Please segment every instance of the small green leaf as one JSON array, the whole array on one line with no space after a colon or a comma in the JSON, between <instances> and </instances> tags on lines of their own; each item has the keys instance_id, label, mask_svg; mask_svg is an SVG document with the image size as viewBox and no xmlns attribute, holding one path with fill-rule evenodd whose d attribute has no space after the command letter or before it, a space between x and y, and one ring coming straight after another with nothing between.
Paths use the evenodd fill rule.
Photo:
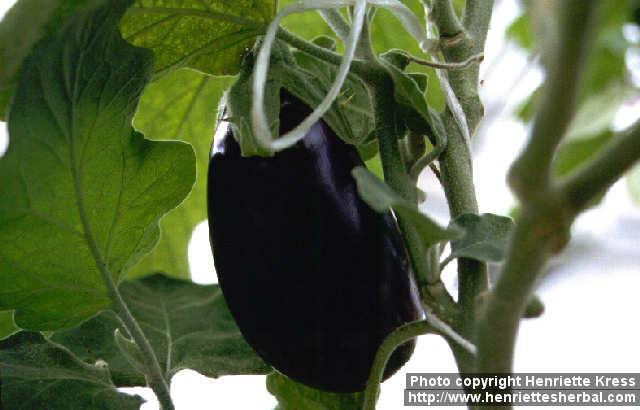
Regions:
<instances>
[{"instance_id":1,"label":"small green leaf","mask_svg":"<svg viewBox=\"0 0 640 410\"><path fill-rule=\"evenodd\" d=\"M596 94L591 95L582 102L573 119L565 137L565 141L569 141L594 137L611 130L612 125L616 115L620 107L631 94L628 88L624 83L615 81L608 84L607 88Z\"/></svg>"},{"instance_id":2,"label":"small green leaf","mask_svg":"<svg viewBox=\"0 0 640 410\"><path fill-rule=\"evenodd\" d=\"M400 69L392 64L387 65L394 83L395 100L400 103L411 107L423 116L426 122L430 121L428 106L423 93L418 84L411 75L405 73Z\"/></svg>"},{"instance_id":3,"label":"small green leaf","mask_svg":"<svg viewBox=\"0 0 640 410\"><path fill-rule=\"evenodd\" d=\"M227 307L218 285L203 286L191 282L156 274L136 281L126 281L121 284L120 290L132 313L142 328L153 348L168 379L181 369L191 369L209 377L239 374L266 374L271 370L245 341ZM78 328L54 333L52 340L66 347L83 360L90 363L100 359L108 363L117 386L144 385L144 377L123 358L114 338L114 332L122 326L113 312L106 311L85 322ZM121 330L123 338L129 338L125 331Z\"/></svg>"},{"instance_id":4,"label":"small green leaf","mask_svg":"<svg viewBox=\"0 0 640 410\"><path fill-rule=\"evenodd\" d=\"M373 157L366 161L365 160L365 165L369 171L375 175L377 177L382 180L384 180L384 173L380 156L378 154Z\"/></svg>"},{"instance_id":5,"label":"small green leaf","mask_svg":"<svg viewBox=\"0 0 640 410\"><path fill-rule=\"evenodd\" d=\"M398 104L396 109L399 120L405 127L419 135L427 135L433 143L435 142L434 129L437 113L428 105L424 95L424 91L418 82L424 82L425 87L429 79L423 77L419 77L416 73L407 74L393 64L387 63L387 68L391 76L394 83L394 96ZM401 132L397 134L403 136Z\"/></svg>"},{"instance_id":6,"label":"small green leaf","mask_svg":"<svg viewBox=\"0 0 640 410\"><path fill-rule=\"evenodd\" d=\"M180 69L148 85L142 95L134 121L135 127L153 139L172 139L185 141L192 145L196 153L197 177L195 185L188 197L176 208L163 217L161 224L161 234L159 243L127 276L138 277L161 271L173 276L188 275L189 271L188 258L188 245L196 225L207 218L206 209L206 180L210 150L216 124L218 104L225 90L231 83L231 77L213 77L187 69Z\"/></svg>"},{"instance_id":7,"label":"small green leaf","mask_svg":"<svg viewBox=\"0 0 640 410\"><path fill-rule=\"evenodd\" d=\"M275 373L268 374L267 381L267 390L278 399L278 404L275 410L352 410L361 409L364 396L363 393L351 393L344 394L327 392L315 389L294 381L279 373Z\"/></svg>"},{"instance_id":8,"label":"small green leaf","mask_svg":"<svg viewBox=\"0 0 640 410\"><path fill-rule=\"evenodd\" d=\"M600 22L593 46L590 51L590 57L587 62L579 99L580 111L592 107L582 115L578 114L573 125L579 124L578 131L587 127L586 136L592 136L603 131L603 126L609 126L611 122L608 118L616 112L630 88L627 82L628 71L625 64L625 55L630 46L623 34L622 26L626 23L632 11L632 2L626 1L610 1L603 3ZM511 35L517 38L526 45L534 37L528 38L529 34L524 35L524 31L532 31L530 24L530 14L528 10L517 19L509 30ZM532 117L539 94L539 89L518 108L518 116L527 123ZM587 102L595 98L597 105ZM529 2L529 8L537 2ZM622 92L616 95L616 88ZM598 130L587 130L592 127Z\"/></svg>"},{"instance_id":9,"label":"small green leaf","mask_svg":"<svg viewBox=\"0 0 640 410\"><path fill-rule=\"evenodd\" d=\"M109 369L101 362L94 364L84 363L66 349L44 338L39 332L20 332L7 339L0 342L0 371L2 385L0 403L5 409L16 409L79 410L138 410L144 401L138 396L132 396L118 392L110 378Z\"/></svg>"},{"instance_id":10,"label":"small green leaf","mask_svg":"<svg viewBox=\"0 0 640 410\"><path fill-rule=\"evenodd\" d=\"M181 202L191 189L195 176L193 149L186 143L146 140L131 128L131 120L140 94L150 75L151 55L147 50L132 47L119 36L117 23L127 3L110 1L102 8L76 14L56 33L42 40L25 62L10 113L10 146L0 161L0 254L0 283L4 284L0 298L0 310L15 310L14 320L21 328L35 330L54 330L73 326L111 305L104 277L109 273L116 282L154 246L158 238L158 222L161 216Z\"/></svg>"},{"instance_id":11,"label":"small green leaf","mask_svg":"<svg viewBox=\"0 0 640 410\"><path fill-rule=\"evenodd\" d=\"M275 15L277 2L273 0L237 0L231 1L197 0L137 0L123 17L120 26L124 37L134 45L152 49L155 55L154 73L166 73L181 67L190 67L208 74L223 75L234 75L239 71L242 57L264 31Z\"/></svg>"},{"instance_id":12,"label":"small green leaf","mask_svg":"<svg viewBox=\"0 0 640 410\"><path fill-rule=\"evenodd\" d=\"M587 162L591 158L610 140L613 135L612 131L606 131L598 135L588 138L582 138L574 140L570 140L563 143L558 150L554 163L554 173L559 176L566 176Z\"/></svg>"},{"instance_id":13,"label":"small green leaf","mask_svg":"<svg viewBox=\"0 0 640 410\"><path fill-rule=\"evenodd\" d=\"M401 49L415 56L424 58L426 57L420 49L415 39L403 29L398 27L398 21L387 9L379 8L376 12L371 29L373 44L376 52L381 53L394 48ZM429 82L430 86L426 89L426 98L430 106L436 110L440 111L445 108L445 96L440 86L434 69L426 66L412 63L408 68L410 71L414 71L426 74L429 78ZM403 0L403 3L407 6L423 21L425 17L424 12L425 9L422 1L418 0Z\"/></svg>"},{"instance_id":14,"label":"small green leaf","mask_svg":"<svg viewBox=\"0 0 640 410\"><path fill-rule=\"evenodd\" d=\"M499 262L505 258L510 237L511 232L513 228L513 222L511 218L488 213L479 215L473 214L464 214L459 216L452 221L450 226L456 226L464 230L464 236L451 242L451 256L457 258L464 257L484 261Z\"/></svg>"},{"instance_id":15,"label":"small green leaf","mask_svg":"<svg viewBox=\"0 0 640 410\"><path fill-rule=\"evenodd\" d=\"M5 338L13 334L19 330L15 324L13 320L13 311L0 311L0 340Z\"/></svg>"},{"instance_id":16,"label":"small green leaf","mask_svg":"<svg viewBox=\"0 0 640 410\"><path fill-rule=\"evenodd\" d=\"M388 186L365 168L363 167L357 167L352 170L352 174L356 180L358 192L361 198L370 206L378 212L387 212L391 207L399 217L404 218L412 223L419 233L425 248L444 240L448 240L456 238L460 236L462 232L456 227L444 228L439 225L424 214L420 212L417 206L406 201L402 198Z\"/></svg>"},{"instance_id":17,"label":"small green leaf","mask_svg":"<svg viewBox=\"0 0 640 410\"><path fill-rule=\"evenodd\" d=\"M528 13L523 13L513 21L507 29L506 33L507 37L512 39L521 47L529 51L533 50L535 43L535 38L529 19Z\"/></svg>"},{"instance_id":18,"label":"small green leaf","mask_svg":"<svg viewBox=\"0 0 640 410\"><path fill-rule=\"evenodd\" d=\"M633 200L636 205L640 206L640 165L636 165L635 167L631 169L627 175L626 179L628 188L631 196Z\"/></svg>"}]
</instances>

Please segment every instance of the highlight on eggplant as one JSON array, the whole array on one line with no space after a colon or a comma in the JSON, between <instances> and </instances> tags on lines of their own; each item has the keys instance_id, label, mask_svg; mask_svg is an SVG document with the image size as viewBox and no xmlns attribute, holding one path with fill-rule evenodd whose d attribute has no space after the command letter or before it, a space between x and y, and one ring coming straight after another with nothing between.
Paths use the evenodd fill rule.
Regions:
<instances>
[{"instance_id":1,"label":"highlight on eggplant","mask_svg":"<svg viewBox=\"0 0 640 410\"><path fill-rule=\"evenodd\" d=\"M356 149L340 140L325 122L320 119L297 144L270 157L243 157L228 122L221 122L217 134L225 133L212 150L208 174L208 210L211 244L220 285L229 308L246 340L266 362L288 377L312 387L335 392L356 392L364 389L376 351L386 336L396 328L421 317L420 303L407 256L396 222L391 213L380 214L371 209L358 195L350 170L363 164ZM280 134L292 129L311 112L310 108L283 89L281 93ZM399 346L386 367L385 379L395 372L412 356L414 341Z\"/></svg>"}]
</instances>

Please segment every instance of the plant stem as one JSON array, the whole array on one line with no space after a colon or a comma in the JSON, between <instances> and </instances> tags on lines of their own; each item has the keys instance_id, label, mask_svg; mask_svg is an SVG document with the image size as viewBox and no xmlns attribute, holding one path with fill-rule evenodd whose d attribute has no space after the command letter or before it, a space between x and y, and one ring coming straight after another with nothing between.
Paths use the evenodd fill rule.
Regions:
<instances>
[{"instance_id":1,"label":"plant stem","mask_svg":"<svg viewBox=\"0 0 640 410\"><path fill-rule=\"evenodd\" d=\"M547 234L540 228L541 220L545 218L540 214L527 210L522 215L514 230L513 237L507 259L502 271L501 277L492 291L477 334L478 359L477 368L478 372L495 373L506 373L511 372L513 355L518 324L524 312L531 290L535 284L537 273L542 266L550 251L546 244Z\"/></svg>"},{"instance_id":2,"label":"plant stem","mask_svg":"<svg viewBox=\"0 0 640 410\"><path fill-rule=\"evenodd\" d=\"M320 12L319 13L325 21L331 28L343 41L347 39L350 29L349 25L342 16L338 10L332 9L321 9L317 11Z\"/></svg>"},{"instance_id":3,"label":"plant stem","mask_svg":"<svg viewBox=\"0 0 640 410\"><path fill-rule=\"evenodd\" d=\"M581 76L591 43L593 21L598 2L592 1L567 0L560 3L558 13L559 41L553 50L544 50L544 60L547 64L547 76L540 103L535 116L530 140L522 154L514 163L510 171L509 180L511 187L521 200L544 191L550 184L550 170L555 151L572 119L577 99Z\"/></svg>"},{"instance_id":4,"label":"plant stem","mask_svg":"<svg viewBox=\"0 0 640 410\"><path fill-rule=\"evenodd\" d=\"M112 281L108 285L112 300L119 317L121 318L136 344L140 349L144 358L147 369L146 379L149 386L154 392L158 398L162 410L173 410L174 408L171 398L169 386L162 371L153 349L141 328L129 310L116 285Z\"/></svg>"},{"instance_id":5,"label":"plant stem","mask_svg":"<svg viewBox=\"0 0 640 410\"><path fill-rule=\"evenodd\" d=\"M484 58L484 54L480 53L472 56L467 59L463 61L457 62L447 62L443 63L441 62L431 61L419 58L411 55L406 55L410 61L420 65L428 66L433 68L449 70L459 70L464 69L470 66L470 65L482 62Z\"/></svg>"},{"instance_id":6,"label":"plant stem","mask_svg":"<svg viewBox=\"0 0 640 410\"><path fill-rule=\"evenodd\" d=\"M393 83L383 68L379 67L380 73L376 84L372 87L373 91L376 129L385 181L390 187L406 200L413 204L417 203L417 191L412 179L406 171L401 155L395 128L396 121L395 114L395 104ZM418 283L425 283L430 276L429 271L430 266L425 249L418 233L412 224L399 217L398 224L402 233Z\"/></svg>"},{"instance_id":7,"label":"plant stem","mask_svg":"<svg viewBox=\"0 0 640 410\"><path fill-rule=\"evenodd\" d=\"M371 371L364 394L363 410L375 410L375 406L379 390L379 386L382 380L384 370L389 359L398 346L418 336L430 333L437 333L435 329L426 321L419 321L406 324L396 329L386 337L377 352L373 362Z\"/></svg>"},{"instance_id":8,"label":"plant stem","mask_svg":"<svg viewBox=\"0 0 640 410\"><path fill-rule=\"evenodd\" d=\"M437 23L441 37L447 37L449 38L458 36L465 31L455 11L451 0L434 0L430 9L431 18Z\"/></svg>"},{"instance_id":9,"label":"plant stem","mask_svg":"<svg viewBox=\"0 0 640 410\"><path fill-rule=\"evenodd\" d=\"M300 37L280 27L276 34L277 37L299 50L328 63L336 65L340 65L343 58L341 54L332 51L319 46ZM355 59L351 62L350 71L358 75L363 78L369 78L371 70L367 62Z\"/></svg>"},{"instance_id":10,"label":"plant stem","mask_svg":"<svg viewBox=\"0 0 640 410\"><path fill-rule=\"evenodd\" d=\"M469 35L461 36L461 40L454 43L447 47L443 47L443 53L447 62L455 62L464 61L483 52L485 42L493 7L493 0L467 0L463 22L465 31L452 32L453 27L450 22L451 18L450 13L434 13L432 17L442 37L456 37L465 32ZM466 115L469 130L472 136L482 116L484 110L478 94L479 65L473 65L464 70L452 71L448 73L450 83ZM441 0L435 3L442 3Z\"/></svg>"},{"instance_id":11,"label":"plant stem","mask_svg":"<svg viewBox=\"0 0 640 410\"><path fill-rule=\"evenodd\" d=\"M81 187L79 173L74 170L74 181L79 211L86 239L93 257L107 287L113 307L142 353L147 371L145 377L149 386L156 394L162 410L175 410L171 399L169 386L162 371L154 351L136 320L130 312L120 293L112 274L97 245L88 216L86 212ZM72 152L75 164L75 148Z\"/></svg>"},{"instance_id":12,"label":"plant stem","mask_svg":"<svg viewBox=\"0 0 640 410\"><path fill-rule=\"evenodd\" d=\"M603 148L597 156L586 165L581 168L561 184L560 189L566 196L566 200L572 213L577 213L585 209L593 198L604 191L623 175L640 157L640 121L637 121L630 129L621 135L614 137L609 145Z\"/></svg>"},{"instance_id":13,"label":"plant stem","mask_svg":"<svg viewBox=\"0 0 640 410\"><path fill-rule=\"evenodd\" d=\"M107 286L108 290L116 312L126 327L144 357L147 370L145 377L149 386L155 393L161 406L161 410L173 410L174 408L170 394L170 390L160 366L155 353L144 333L135 319L129 310L127 304L123 299L109 269L104 261L96 246L91 247L99 269Z\"/></svg>"},{"instance_id":14,"label":"plant stem","mask_svg":"<svg viewBox=\"0 0 640 410\"><path fill-rule=\"evenodd\" d=\"M483 373L508 373L512 371L514 347L521 317L525 310L541 269L549 256L560 251L568 241L570 227L575 217L594 196L615 180L640 155L637 138L637 130L615 142L581 171L559 186L550 181L551 159L572 117L578 89L578 82L590 44L598 2L585 2L578 0L565 0L559 2L558 41L555 49L547 50L548 77L529 143L510 171L510 183L523 202L522 211L513 233L509 252L499 280L488 298L484 312L479 321L477 343L478 348L477 371ZM623 155L623 160L618 163L618 158L612 155Z\"/></svg>"},{"instance_id":15,"label":"plant stem","mask_svg":"<svg viewBox=\"0 0 640 410\"><path fill-rule=\"evenodd\" d=\"M452 219L464 213L478 213L478 207L473 180L473 173L470 153L464 137L459 131L452 114L446 110L444 118L445 127L449 132L447 146L440 158L441 181L445 191ZM460 327L463 335L469 339L474 341L474 329L476 318L476 296L488 288L488 281L485 264L479 261L465 258L458 258L458 303L461 307ZM475 359L457 346L451 345L460 371L469 372L473 370Z\"/></svg>"},{"instance_id":16,"label":"plant stem","mask_svg":"<svg viewBox=\"0 0 640 410\"><path fill-rule=\"evenodd\" d=\"M440 158L441 181L448 201L451 219L465 213L478 213L478 206L475 193L470 147L458 128L453 114L447 109L442 117L448 133L447 147ZM432 18L437 27L441 37L458 37L462 39L442 49L447 62L456 61L464 61L482 52L493 7L493 0L472 1L468 0L465 8L464 29L459 23L451 4L445 0L437 0L433 6L439 11L432 14ZM462 308L461 327L463 335L471 340L475 340L476 304L476 296L489 287L485 263L461 257L458 261L458 280L459 284L458 301ZM478 95L478 65L473 65L463 70L450 71L448 75L451 86L456 95L465 114L470 133L473 135L483 114L483 107ZM461 372L473 372L475 365L475 358L457 346L450 344Z\"/></svg>"}]
</instances>

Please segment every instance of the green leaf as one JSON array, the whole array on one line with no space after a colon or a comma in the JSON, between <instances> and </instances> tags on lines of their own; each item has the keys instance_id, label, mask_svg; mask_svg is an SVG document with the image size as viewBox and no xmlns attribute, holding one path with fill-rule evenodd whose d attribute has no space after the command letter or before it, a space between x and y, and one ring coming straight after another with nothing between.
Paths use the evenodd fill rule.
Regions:
<instances>
[{"instance_id":1,"label":"green leaf","mask_svg":"<svg viewBox=\"0 0 640 410\"><path fill-rule=\"evenodd\" d=\"M631 94L627 87L619 82L611 82L604 91L590 96L582 102L556 155L554 166L555 173L560 176L567 175L588 161L614 136L611 130L614 119L621 105Z\"/></svg>"},{"instance_id":2,"label":"green leaf","mask_svg":"<svg viewBox=\"0 0 640 410\"><path fill-rule=\"evenodd\" d=\"M13 311L0 311L0 340L5 338L13 334L19 330L16 326L13 320Z\"/></svg>"},{"instance_id":3,"label":"green leaf","mask_svg":"<svg viewBox=\"0 0 640 410\"><path fill-rule=\"evenodd\" d=\"M427 248L441 241L457 238L461 235L461 231L457 227L443 228L419 210L415 204L412 204L402 198L382 181L364 167L357 167L352 170L352 174L356 180L358 192L361 198L371 207L378 212L387 212L391 207L398 216L411 222L420 235L425 248Z\"/></svg>"},{"instance_id":4,"label":"green leaf","mask_svg":"<svg viewBox=\"0 0 640 410\"><path fill-rule=\"evenodd\" d=\"M9 128L10 144L0 163L0 256L0 283L4 284L0 298L0 310L15 309L14 322L23 329L50 330L71 327L111 305L104 275L110 274L116 282L157 243L159 218L181 202L191 189L195 176L193 149L183 142L158 142L146 140L131 128L131 120L140 94L150 75L151 56L147 50L134 48L121 39L116 27L124 4L111 1L98 10L76 14L59 32L43 40L25 62L10 114Z\"/></svg>"},{"instance_id":5,"label":"green leaf","mask_svg":"<svg viewBox=\"0 0 640 410\"><path fill-rule=\"evenodd\" d=\"M161 271L173 276L188 275L189 271L188 258L188 244L195 226L207 218L206 209L206 181L210 149L216 124L218 104L225 90L231 83L231 77L213 77L187 69L180 69L148 85L144 91L134 119L134 124L136 128L155 139L175 139L185 141L192 145L196 153L197 175L195 186L187 198L176 208L168 213L161 221L161 236L158 245L128 274L131 278Z\"/></svg>"},{"instance_id":6,"label":"green leaf","mask_svg":"<svg viewBox=\"0 0 640 410\"><path fill-rule=\"evenodd\" d=\"M240 74L229 90L226 96L226 113L230 120L230 125L233 135L240 147L243 156L272 156L273 152L263 148L258 142L251 127L252 87L254 60L258 45L244 59ZM276 41L270 59L269 72L265 87L265 111L272 135L277 135L279 128L280 94L281 82L273 77L278 67L296 63L283 43ZM279 59L286 59L283 64L279 63Z\"/></svg>"},{"instance_id":7,"label":"green leaf","mask_svg":"<svg viewBox=\"0 0 640 410\"><path fill-rule=\"evenodd\" d=\"M387 68L391 76L394 83L394 95L395 99L398 103L396 108L399 121L403 123L405 127L419 135L426 135L430 137L430 140L435 141L433 128L436 114L432 107L430 108L424 95L424 91L418 81L424 81L424 87L428 81L420 80L417 74L408 74L402 71L402 69L395 65L402 54L397 52L392 51L385 53L381 58L387 62ZM399 132L397 134L402 136L403 133Z\"/></svg>"},{"instance_id":8,"label":"green leaf","mask_svg":"<svg viewBox=\"0 0 640 410\"><path fill-rule=\"evenodd\" d=\"M510 235L513 228L513 222L511 218L488 213L479 215L473 214L463 214L454 219L450 225L460 227L465 231L464 236L451 242L451 256L455 258L469 258L484 261L499 262L505 258L508 246Z\"/></svg>"},{"instance_id":9,"label":"green leaf","mask_svg":"<svg viewBox=\"0 0 640 410\"><path fill-rule=\"evenodd\" d=\"M359 145L371 141L374 129L373 108L367 87L355 76L349 75L343 85L340 93L329 110L324 114L323 118L342 140L353 145ZM330 88L337 73L337 67L301 52L293 53L299 67L283 66L282 74L280 78L284 87L311 107L318 106Z\"/></svg>"},{"instance_id":10,"label":"green leaf","mask_svg":"<svg viewBox=\"0 0 640 410\"><path fill-rule=\"evenodd\" d=\"M0 342L0 372L2 385L0 403L5 409L30 409L67 410L71 408L75 410L92 410L96 409L113 410L138 410L144 401L138 396L132 396L118 392L110 377L108 368L102 363L88 364L81 361L65 348L45 339L39 332L21 332Z\"/></svg>"},{"instance_id":11,"label":"green leaf","mask_svg":"<svg viewBox=\"0 0 640 410\"><path fill-rule=\"evenodd\" d=\"M375 52L382 53L394 48L401 49L415 56L422 57L426 57L420 49L415 39L400 26L395 16L387 10L378 7L371 28L371 33ZM408 66L410 70L426 74L429 78L429 86L426 91L426 98L430 106L439 111L444 110L446 101L434 69L422 65L412 64ZM419 0L403 0L402 2L412 10L421 21L425 19L423 2Z\"/></svg>"},{"instance_id":12,"label":"green leaf","mask_svg":"<svg viewBox=\"0 0 640 410\"><path fill-rule=\"evenodd\" d=\"M124 37L133 44L153 50L155 55L154 73L159 74L166 73L181 67L190 67L208 74L225 75L234 75L239 71L242 57L264 31L275 15L276 7L276 0L242 0L226 1L204 0L137 0L124 16L120 26Z\"/></svg>"},{"instance_id":13,"label":"green leaf","mask_svg":"<svg viewBox=\"0 0 640 410\"><path fill-rule=\"evenodd\" d=\"M611 130L614 119L620 107L631 94L628 86L621 82L616 81L608 84L607 88L602 91L585 98L580 105L573 119L565 137L565 141L589 138L602 134Z\"/></svg>"},{"instance_id":14,"label":"green leaf","mask_svg":"<svg viewBox=\"0 0 640 410\"><path fill-rule=\"evenodd\" d=\"M640 206L640 165L637 165L629 171L626 178L628 188L631 195L632 199L636 205Z\"/></svg>"},{"instance_id":15,"label":"green leaf","mask_svg":"<svg viewBox=\"0 0 640 410\"><path fill-rule=\"evenodd\" d=\"M327 392L315 389L294 381L279 373L275 373L268 374L267 381L267 390L278 399L278 404L275 410L297 410L301 409L310 410L352 410L361 409L364 396L363 393L351 393L344 394Z\"/></svg>"},{"instance_id":16,"label":"green leaf","mask_svg":"<svg viewBox=\"0 0 640 410\"><path fill-rule=\"evenodd\" d=\"M98 2L89 0L55 0L51 1L31 0L20 0L8 11L0 23L0 120L4 119L10 101L18 82L18 74L23 62L37 42L47 34L57 30L71 14L84 6L91 6Z\"/></svg>"},{"instance_id":17,"label":"green leaf","mask_svg":"<svg viewBox=\"0 0 640 410\"><path fill-rule=\"evenodd\" d=\"M273 134L277 136L280 101L279 97L280 91L283 87L310 107L318 106L331 86L336 73L336 67L300 52L291 53L285 43L277 41L274 46L266 85L265 106L268 121L271 125ZM339 96L328 111L323 115L323 119L341 139L350 144L358 146L372 143L374 125L371 102L367 88L358 77L350 75L346 80ZM245 60L241 74L228 93L228 108L235 137L238 141L244 156L260 155L268 156L273 154L258 146L250 125L252 96L253 54L249 54ZM371 146L377 150L377 146Z\"/></svg>"},{"instance_id":18,"label":"green leaf","mask_svg":"<svg viewBox=\"0 0 640 410\"><path fill-rule=\"evenodd\" d=\"M372 173L381 180L384 180L384 172L382 166L382 162L379 154L375 156L366 161L365 160L365 165L370 172Z\"/></svg>"},{"instance_id":19,"label":"green leaf","mask_svg":"<svg viewBox=\"0 0 640 410\"><path fill-rule=\"evenodd\" d=\"M333 31L323 20L319 13L313 11L309 11L304 13L297 13L287 17L282 21L282 26L288 30L294 32L305 39L310 40L317 38L319 36L327 36L335 38L336 37ZM279 9L281 10L297 1L298 0L281 0L279 3Z\"/></svg>"},{"instance_id":20,"label":"green leaf","mask_svg":"<svg viewBox=\"0 0 640 410\"><path fill-rule=\"evenodd\" d=\"M523 13L511 23L506 32L507 37L512 39L521 47L530 51L534 48L535 42L534 34L530 24L528 15L527 13Z\"/></svg>"},{"instance_id":21,"label":"green leaf","mask_svg":"<svg viewBox=\"0 0 640 410\"><path fill-rule=\"evenodd\" d=\"M554 173L559 176L566 176L578 168L590 159L610 140L613 134L611 131L606 131L593 137L566 141L559 148L554 161Z\"/></svg>"},{"instance_id":22,"label":"green leaf","mask_svg":"<svg viewBox=\"0 0 640 410\"><path fill-rule=\"evenodd\" d=\"M627 69L625 63L625 56L630 45L624 37L622 29L633 9L633 0L603 2L602 15L595 39L582 81L582 87L579 99L580 106L585 105L590 98L597 98L601 95L602 106L603 112L594 111L601 120L592 121L594 125L601 126L608 113L615 113L621 102L621 95L615 95L614 91L617 86L621 91L630 88L627 82ZM515 21L509 30L510 35L516 39L525 32L533 32L528 10ZM526 122L531 119L538 93L537 91L519 108L519 117ZM530 50L535 47L535 37L521 39L522 45L528 45L529 41L533 41ZM604 95L614 96L609 106ZM579 120L583 124L591 123L587 115L586 122ZM596 132L590 132L592 137ZM622 93L625 98L628 94Z\"/></svg>"},{"instance_id":23,"label":"green leaf","mask_svg":"<svg viewBox=\"0 0 640 410\"><path fill-rule=\"evenodd\" d=\"M180 369L191 369L210 377L239 374L267 374L271 368L264 363L244 340L227 307L218 285L205 286L156 274L136 281L124 281L120 287L121 292L132 313L140 325L155 351L168 380ZM144 376L136 371L122 355L114 340L114 333L117 328L127 338L127 334L113 312L105 311L71 330L57 332L52 336L52 340L66 347L84 361L92 363L99 359L107 361L114 381L118 386L145 385Z\"/></svg>"}]
</instances>

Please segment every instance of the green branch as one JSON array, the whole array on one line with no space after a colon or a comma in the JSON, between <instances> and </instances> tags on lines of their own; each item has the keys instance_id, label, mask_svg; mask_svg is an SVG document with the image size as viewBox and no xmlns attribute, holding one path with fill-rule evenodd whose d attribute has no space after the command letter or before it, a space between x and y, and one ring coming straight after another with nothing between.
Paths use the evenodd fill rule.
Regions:
<instances>
[{"instance_id":1,"label":"green branch","mask_svg":"<svg viewBox=\"0 0 640 410\"><path fill-rule=\"evenodd\" d=\"M85 236L93 257L107 287L115 311L126 327L136 344L140 349L146 369L145 376L148 385L156 395L162 410L173 410L174 408L171 398L169 386L165 378L154 351L139 325L129 310L121 295L111 272L97 244L85 207L80 183L79 173L74 171L74 181L77 194L79 212ZM72 152L75 164L75 148Z\"/></svg>"},{"instance_id":2,"label":"green branch","mask_svg":"<svg viewBox=\"0 0 640 410\"><path fill-rule=\"evenodd\" d=\"M547 76L538 109L535 116L530 140L522 155L517 159L510 170L509 181L514 192L523 200L533 195L544 195L544 191L550 184L550 169L554 154L572 119L576 104L580 81L591 42L593 21L598 2L592 1L567 0L560 3L558 26L558 43L555 49L545 50L545 60L547 64Z\"/></svg>"},{"instance_id":3,"label":"green branch","mask_svg":"<svg viewBox=\"0 0 640 410\"><path fill-rule=\"evenodd\" d=\"M329 26L342 40L346 40L348 36L350 29L349 25L342 16L338 10L334 9L319 9L318 12Z\"/></svg>"},{"instance_id":4,"label":"green branch","mask_svg":"<svg viewBox=\"0 0 640 410\"><path fill-rule=\"evenodd\" d=\"M451 0L434 0L429 10L430 12L430 17L436 24L440 33L440 38L451 38L463 35L465 30L461 22L456 13Z\"/></svg>"},{"instance_id":5,"label":"green branch","mask_svg":"<svg viewBox=\"0 0 640 410\"><path fill-rule=\"evenodd\" d=\"M377 82L373 85L375 120L376 130L385 181L390 187L406 200L412 203L417 203L417 191L412 179L406 171L395 130L396 119L395 112L394 86L385 69L381 65ZM419 283L424 283L430 275L429 270L430 265L422 242L418 232L413 225L402 218L398 218L398 223L410 257L411 263Z\"/></svg>"},{"instance_id":6,"label":"green branch","mask_svg":"<svg viewBox=\"0 0 640 410\"><path fill-rule=\"evenodd\" d=\"M419 321L406 324L396 329L386 337L377 352L373 362L371 371L364 394L363 410L375 410L375 406L379 392L379 387L383 377L385 367L390 357L398 346L418 336L430 333L438 333L428 321Z\"/></svg>"},{"instance_id":7,"label":"green branch","mask_svg":"<svg viewBox=\"0 0 640 410\"><path fill-rule=\"evenodd\" d=\"M455 13L448 1L435 1L434 8L441 10L430 15L441 36L442 51L447 62L465 61L483 51L493 6L493 0L467 1L464 19L464 31L471 35L460 35L463 31L457 20ZM449 133L447 147L440 157L441 180L449 206L451 217L454 218L464 213L478 213L478 207L473 180L473 172L471 154L468 142L459 130L453 114L448 108L443 115L443 121ZM485 263L461 257L458 261L458 302L461 306L461 328L464 336L474 341L476 317L476 297L487 289L488 281ZM473 135L483 114L483 107L478 94L478 65L473 65L464 69L448 72L449 82L466 116L469 132ZM450 344L455 356L460 371L465 372L473 371L475 358L457 346ZM443 42L447 37L456 39L457 41Z\"/></svg>"},{"instance_id":8,"label":"green branch","mask_svg":"<svg viewBox=\"0 0 640 410\"><path fill-rule=\"evenodd\" d=\"M290 32L283 28L279 28L276 35L279 39L284 41L299 50L328 63L336 65L339 65L344 57L340 54L319 46L300 37ZM371 69L367 62L355 59L351 63L350 71L365 79L371 78Z\"/></svg>"},{"instance_id":9,"label":"green branch","mask_svg":"<svg viewBox=\"0 0 640 410\"><path fill-rule=\"evenodd\" d=\"M535 120L531 139L524 152L511 169L509 182L522 200L522 211L513 233L509 252L499 280L488 298L486 307L478 325L477 342L478 352L477 371L481 373L508 373L512 371L514 348L520 319L524 312L541 270L549 256L562 250L569 238L569 229L577 213L583 209L587 202L630 167L640 154L637 128L613 143L592 162L575 175L559 186L550 181L551 159L572 117L581 74L590 44L598 3L593 1L565 0L559 3L558 22L559 34L556 48L547 54L548 71L546 88ZM624 155L618 164L618 155Z\"/></svg>"},{"instance_id":10,"label":"green branch","mask_svg":"<svg viewBox=\"0 0 640 410\"><path fill-rule=\"evenodd\" d=\"M576 213L583 211L593 199L603 192L624 174L640 157L640 121L637 121L628 131L613 138L610 144L603 148L597 156L562 183L560 189L564 194L571 212Z\"/></svg>"}]
</instances>

